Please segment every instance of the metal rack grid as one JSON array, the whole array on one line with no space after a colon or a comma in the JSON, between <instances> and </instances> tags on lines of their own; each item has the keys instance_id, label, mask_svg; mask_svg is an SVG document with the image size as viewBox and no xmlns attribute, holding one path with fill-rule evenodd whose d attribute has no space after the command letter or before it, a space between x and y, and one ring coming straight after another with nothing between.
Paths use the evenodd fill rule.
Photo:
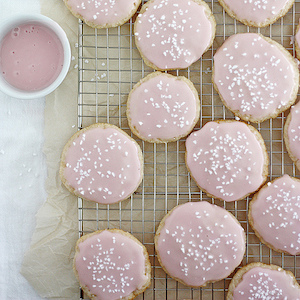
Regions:
<instances>
[{"instance_id":1,"label":"metal rack grid","mask_svg":"<svg viewBox=\"0 0 300 300\"><path fill-rule=\"evenodd\" d=\"M134 44L133 28L134 17L121 27L100 30L90 28L79 21L78 46L79 53L78 60L79 79L78 88L78 130L96 122L107 122L118 126L136 139L143 151L145 168L143 181L139 188L129 199L117 204L106 206L89 202L78 200L79 235L105 228L119 228L130 232L144 244L149 252L152 269L152 282L150 287L136 299L212 299L216 300L225 299L227 290L231 277L199 289L192 289L181 284L167 276L160 266L156 257L153 240L156 228L164 215L176 205L190 201L205 200L225 208L235 215L245 230L247 237L246 253L242 265L256 261L276 264L292 272L300 281L300 257L277 253L261 243L254 234L247 220L248 205L251 198L232 203L211 199L199 190L186 170L184 158L185 149L184 140L166 144L152 144L139 140L130 132L125 114L127 95L136 82L153 71L144 64ZM188 69L169 72L175 75L184 75L193 82L199 94L201 105L200 119L195 128L199 129L208 121L219 119L233 119L234 115L223 106L211 82L211 73L214 53L227 37L235 33L246 32L259 32L279 42L295 56L295 49L292 41L300 14L300 0L297 1L287 15L272 25L262 29L251 28L240 23L228 16L216 0L206 0L212 10L217 22L216 37L212 47L202 57ZM288 156L283 141L283 126L288 112L284 112L275 119L254 125L261 133L265 141L270 159L269 181L285 173L298 177L299 173Z\"/></svg>"}]
</instances>

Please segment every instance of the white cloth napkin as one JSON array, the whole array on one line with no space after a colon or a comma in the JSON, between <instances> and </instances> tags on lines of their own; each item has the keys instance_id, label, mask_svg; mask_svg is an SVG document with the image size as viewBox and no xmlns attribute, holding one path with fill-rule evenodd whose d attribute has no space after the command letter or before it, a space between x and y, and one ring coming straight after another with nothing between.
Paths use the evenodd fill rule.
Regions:
<instances>
[{"instance_id":1,"label":"white cloth napkin","mask_svg":"<svg viewBox=\"0 0 300 300\"><path fill-rule=\"evenodd\" d=\"M0 92L0 206L0 271L0 300L36 300L41 299L25 279L19 272L25 251L28 249L35 226L35 215L46 199L46 194L44 185L46 177L46 164L42 150L44 138L43 132L44 126L44 115L45 99L25 100L13 99ZM39 0L0 0L0 22L15 13L40 13Z\"/></svg>"}]
</instances>

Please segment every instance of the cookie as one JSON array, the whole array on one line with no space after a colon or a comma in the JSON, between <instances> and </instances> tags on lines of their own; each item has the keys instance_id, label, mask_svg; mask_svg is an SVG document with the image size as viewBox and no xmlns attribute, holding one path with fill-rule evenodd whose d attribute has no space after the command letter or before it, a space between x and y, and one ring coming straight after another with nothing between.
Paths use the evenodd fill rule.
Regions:
<instances>
[{"instance_id":1,"label":"cookie","mask_svg":"<svg viewBox=\"0 0 300 300\"><path fill-rule=\"evenodd\" d=\"M216 23L212 13L207 4L201 0L151 0L144 4L134 24L135 42L138 49L144 61L150 68L158 70L164 70L183 69L188 67L202 56L211 46L215 37Z\"/></svg>"},{"instance_id":2,"label":"cookie","mask_svg":"<svg viewBox=\"0 0 300 300\"><path fill-rule=\"evenodd\" d=\"M219 0L219 2L228 14L233 18L249 26L260 27L264 27L274 23L280 18L284 16L292 6L295 0L255 0L257 1L247 0L243 1L237 0Z\"/></svg>"},{"instance_id":3,"label":"cookie","mask_svg":"<svg viewBox=\"0 0 300 300\"><path fill-rule=\"evenodd\" d=\"M200 189L207 193L209 196L230 202L240 200L255 192L267 179L268 171L268 164L269 160L263 139L259 132L252 126L240 121L219 120L206 123L201 129L192 133L186 140L186 163L188 170Z\"/></svg>"},{"instance_id":4,"label":"cookie","mask_svg":"<svg viewBox=\"0 0 300 300\"><path fill-rule=\"evenodd\" d=\"M183 76L176 77L166 73L154 72L139 81L133 88L129 94L127 105L127 113L128 123L133 133L144 141L155 143L170 142L175 141L187 135L192 131L200 116L200 103L198 94L192 82Z\"/></svg>"},{"instance_id":5,"label":"cookie","mask_svg":"<svg viewBox=\"0 0 300 300\"><path fill-rule=\"evenodd\" d=\"M263 243L278 252L284 252L291 255L296 255L300 254L300 180L289 176L290 175L285 175L270 182L269 182L261 188L259 192L254 195L249 207L249 222L255 233Z\"/></svg>"},{"instance_id":6,"label":"cookie","mask_svg":"<svg viewBox=\"0 0 300 300\"><path fill-rule=\"evenodd\" d=\"M217 281L226 278L242 261L245 250L245 234L243 229L234 216L226 210L218 206L209 203L205 201L198 202L189 202L175 207L164 217L160 223L155 235L155 247L158 259L163 269L167 273L173 278L181 283L195 288L204 286L208 283Z\"/></svg>"},{"instance_id":7,"label":"cookie","mask_svg":"<svg viewBox=\"0 0 300 300\"><path fill-rule=\"evenodd\" d=\"M76 250L73 265L73 269L83 291L92 299L111 300L124 299L128 300L133 299L139 294L149 287L151 278L151 267L148 254L146 248L133 236L129 233L118 229L109 229L105 230L100 230L83 236L76 242Z\"/></svg>"},{"instance_id":8,"label":"cookie","mask_svg":"<svg viewBox=\"0 0 300 300\"><path fill-rule=\"evenodd\" d=\"M141 4L141 0L76 0L64 0L64 3L74 16L80 19L90 26L96 28L105 28L116 27L122 25L128 21L136 12L140 4Z\"/></svg>"},{"instance_id":9,"label":"cookie","mask_svg":"<svg viewBox=\"0 0 300 300\"><path fill-rule=\"evenodd\" d=\"M300 60L300 21L299 19L299 24L297 25L295 37L294 41L295 45L297 59Z\"/></svg>"},{"instance_id":10,"label":"cookie","mask_svg":"<svg viewBox=\"0 0 300 300\"><path fill-rule=\"evenodd\" d=\"M247 265L240 269L234 276L228 288L227 300L243 300L256 299L267 300L265 299L273 300L277 299L288 300L300 300L300 287L292 273L281 268L275 265L269 265L258 262L254 262Z\"/></svg>"},{"instance_id":11,"label":"cookie","mask_svg":"<svg viewBox=\"0 0 300 300\"><path fill-rule=\"evenodd\" d=\"M122 130L113 125L102 123L96 123L81 130L73 135L64 147L61 159L60 170L60 176L63 183L69 191L81 198L103 204L110 204L118 202L128 198L137 189L143 178L143 161L142 152L138 144Z\"/></svg>"},{"instance_id":12,"label":"cookie","mask_svg":"<svg viewBox=\"0 0 300 300\"><path fill-rule=\"evenodd\" d=\"M276 42L257 33L244 33L233 35L227 39L217 51L214 57L213 77L212 78L214 86L219 94L223 104L237 116L243 120L257 123L262 122L270 118L274 118L287 109L295 102L297 95L299 83L299 72L297 64L289 52Z\"/></svg>"},{"instance_id":13,"label":"cookie","mask_svg":"<svg viewBox=\"0 0 300 300\"><path fill-rule=\"evenodd\" d=\"M296 105L292 106L289 114L286 120L284 127L284 139L286 147L287 150L290 157L295 164L298 169L300 170L300 103L299 101Z\"/></svg>"}]
</instances>

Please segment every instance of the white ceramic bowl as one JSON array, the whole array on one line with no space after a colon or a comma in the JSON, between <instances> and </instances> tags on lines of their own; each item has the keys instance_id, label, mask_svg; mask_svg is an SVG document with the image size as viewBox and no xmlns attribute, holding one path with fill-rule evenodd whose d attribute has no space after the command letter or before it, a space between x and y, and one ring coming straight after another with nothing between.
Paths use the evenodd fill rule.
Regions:
<instances>
[{"instance_id":1,"label":"white ceramic bowl","mask_svg":"<svg viewBox=\"0 0 300 300\"><path fill-rule=\"evenodd\" d=\"M57 35L60 40L63 47L64 53L64 61L62 69L60 73L54 82L47 87L43 89L35 91L24 91L16 88L10 85L2 76L0 73L0 90L6 94L13 97L21 99L31 99L43 97L49 94L57 88L61 84L68 72L70 66L71 56L71 51L69 42L65 32L56 22L49 18L43 15L39 14L18 14L11 17L2 23L0 27L0 45L2 40L10 30L22 24L32 22L40 24L47 27L53 31Z\"/></svg>"}]
</instances>

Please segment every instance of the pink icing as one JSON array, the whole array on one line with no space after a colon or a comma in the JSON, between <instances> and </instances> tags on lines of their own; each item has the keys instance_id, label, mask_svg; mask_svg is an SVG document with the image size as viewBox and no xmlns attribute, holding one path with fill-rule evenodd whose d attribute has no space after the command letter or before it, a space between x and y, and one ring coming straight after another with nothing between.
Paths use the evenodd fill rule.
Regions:
<instances>
[{"instance_id":1,"label":"pink icing","mask_svg":"<svg viewBox=\"0 0 300 300\"><path fill-rule=\"evenodd\" d=\"M250 0L223 0L224 2L235 15L237 19L247 21L253 23L259 24L268 22L271 19L273 19L280 15L290 1L291 0L254 0L256 1Z\"/></svg>"},{"instance_id":2,"label":"pink icing","mask_svg":"<svg viewBox=\"0 0 300 300\"><path fill-rule=\"evenodd\" d=\"M254 267L244 274L241 282L238 284L233 293L233 300L250 300L248 299L274 300L278 299L283 300L300 300L300 290L293 282L293 277L289 275L285 272L259 267Z\"/></svg>"},{"instance_id":3,"label":"pink icing","mask_svg":"<svg viewBox=\"0 0 300 300\"><path fill-rule=\"evenodd\" d=\"M299 102L294 106L292 106L290 111L291 117L289 125L287 129L287 134L288 138L289 148L293 156L298 160L300 159L300 102Z\"/></svg>"},{"instance_id":4,"label":"pink icing","mask_svg":"<svg viewBox=\"0 0 300 300\"><path fill-rule=\"evenodd\" d=\"M176 138L186 134L192 130L196 121L199 117L199 109L197 105L199 101L196 97L195 93L185 81L164 73L157 72L157 76L151 78L144 82L133 91L130 96L130 100L128 106L129 111L128 116L131 121L131 126L135 127L141 137L145 139L155 141L176 139Z\"/></svg>"},{"instance_id":5,"label":"pink icing","mask_svg":"<svg viewBox=\"0 0 300 300\"><path fill-rule=\"evenodd\" d=\"M33 91L40 90L50 85L58 76L62 69L64 58L64 53L62 45L59 39L53 31L43 25L35 23L26 23L12 29L3 39L0 46L0 67L3 78L11 85L19 89L27 91Z\"/></svg>"},{"instance_id":6,"label":"pink icing","mask_svg":"<svg viewBox=\"0 0 300 300\"><path fill-rule=\"evenodd\" d=\"M267 41L258 34L254 33L243 33L234 35L228 38L215 54L214 59L214 73L213 80L220 94L228 107L233 111L238 111L240 117L247 120L250 116L254 119L267 119L278 110L285 110L290 106L289 102L293 99L295 91L295 87L299 85L297 77L298 71L292 63L293 57L287 57L288 53L284 53L277 47L273 44Z\"/></svg>"},{"instance_id":7,"label":"pink icing","mask_svg":"<svg viewBox=\"0 0 300 300\"><path fill-rule=\"evenodd\" d=\"M64 170L64 176L69 185L73 187L83 198L105 204L111 204L127 198L136 190L141 180L142 166L139 156L139 146L125 134L114 128L92 128L79 135L73 142L67 151L66 158L66 167Z\"/></svg>"},{"instance_id":8,"label":"pink icing","mask_svg":"<svg viewBox=\"0 0 300 300\"><path fill-rule=\"evenodd\" d=\"M123 23L122 20L127 20L132 13L136 11L141 1L139 0L66 0L67 5L77 14L79 14L87 21L97 25L104 26L111 24Z\"/></svg>"},{"instance_id":9,"label":"pink icing","mask_svg":"<svg viewBox=\"0 0 300 300\"><path fill-rule=\"evenodd\" d=\"M159 254L162 264L171 276L179 279L191 286L203 286L208 282L222 279L227 277L240 263L243 258L245 250L245 239L244 230L233 216L223 208L211 204L205 201L199 202L190 202L176 207L166 219L163 227L160 232L156 245L156 249Z\"/></svg>"},{"instance_id":10,"label":"pink icing","mask_svg":"<svg viewBox=\"0 0 300 300\"><path fill-rule=\"evenodd\" d=\"M199 186L215 197L228 201L233 201L241 199L246 195L255 191L263 184L264 180L263 174L264 162L264 151L253 132L252 133L244 122L232 121L234 122L208 122L199 130L191 134L186 141L186 162L191 174Z\"/></svg>"},{"instance_id":11,"label":"pink icing","mask_svg":"<svg viewBox=\"0 0 300 300\"><path fill-rule=\"evenodd\" d=\"M300 47L300 30L297 30L296 34L295 35L295 41L297 42L299 49ZM300 18L298 22L299 22L300 25Z\"/></svg>"},{"instance_id":12,"label":"pink icing","mask_svg":"<svg viewBox=\"0 0 300 300\"><path fill-rule=\"evenodd\" d=\"M145 272L145 259L142 246L138 244L132 239L120 233L104 230L98 234L92 235L84 241L78 244L79 252L75 258L75 265L81 285L86 286L91 293L96 295L95 300L113 300L122 298L127 296L137 289L141 289L148 280L148 276Z\"/></svg>"},{"instance_id":13,"label":"pink icing","mask_svg":"<svg viewBox=\"0 0 300 300\"><path fill-rule=\"evenodd\" d=\"M289 175L285 175L271 182L269 182L267 186L259 191L257 198L252 204L250 213L253 220L253 224L254 228L264 240L275 248L289 253L293 255L300 254L300 182L292 179Z\"/></svg>"},{"instance_id":14,"label":"pink icing","mask_svg":"<svg viewBox=\"0 0 300 300\"><path fill-rule=\"evenodd\" d=\"M136 44L144 56L159 69L169 69L186 68L199 59L209 46L214 35L215 30L214 25L207 15L211 13L208 7L191 0L154 0L149 5L144 13L138 15L135 25L135 30Z\"/></svg>"}]
</instances>

